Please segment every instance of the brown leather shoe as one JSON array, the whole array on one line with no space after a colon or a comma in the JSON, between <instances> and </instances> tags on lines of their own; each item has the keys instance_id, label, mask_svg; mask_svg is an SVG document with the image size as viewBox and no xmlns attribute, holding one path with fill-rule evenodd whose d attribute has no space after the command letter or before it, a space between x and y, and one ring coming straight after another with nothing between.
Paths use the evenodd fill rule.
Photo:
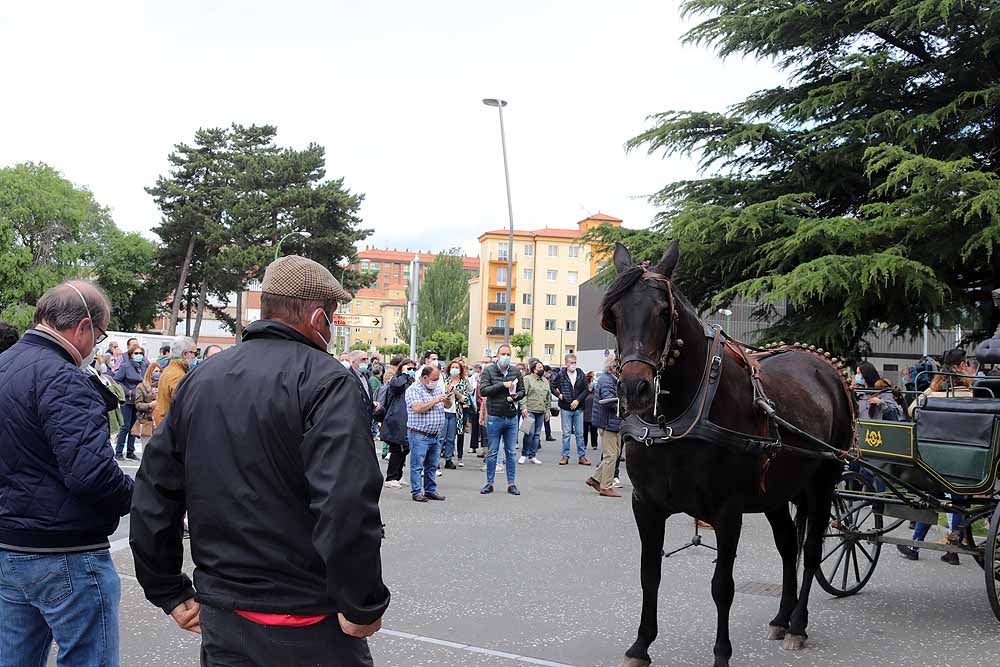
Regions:
<instances>
[{"instance_id":1,"label":"brown leather shoe","mask_svg":"<svg viewBox=\"0 0 1000 667\"><path fill-rule=\"evenodd\" d=\"M601 489L600 484L592 477L587 477L586 484L600 493Z\"/></svg>"},{"instance_id":2,"label":"brown leather shoe","mask_svg":"<svg viewBox=\"0 0 1000 667\"><path fill-rule=\"evenodd\" d=\"M564 457L560 459L559 464L560 465L566 465L570 462L569 461L568 457Z\"/></svg>"},{"instance_id":3,"label":"brown leather shoe","mask_svg":"<svg viewBox=\"0 0 1000 667\"><path fill-rule=\"evenodd\" d=\"M418 502L424 503L428 502L428 498L426 497L422 494L419 494L412 497L413 501Z\"/></svg>"},{"instance_id":4,"label":"brown leather shoe","mask_svg":"<svg viewBox=\"0 0 1000 667\"><path fill-rule=\"evenodd\" d=\"M591 465L589 461L586 457L581 457L578 462L579 465L583 465L587 466Z\"/></svg>"},{"instance_id":5,"label":"brown leather shoe","mask_svg":"<svg viewBox=\"0 0 1000 667\"><path fill-rule=\"evenodd\" d=\"M614 497L619 498L623 496L612 488L605 489L601 488L599 491L599 495L606 497Z\"/></svg>"}]
</instances>

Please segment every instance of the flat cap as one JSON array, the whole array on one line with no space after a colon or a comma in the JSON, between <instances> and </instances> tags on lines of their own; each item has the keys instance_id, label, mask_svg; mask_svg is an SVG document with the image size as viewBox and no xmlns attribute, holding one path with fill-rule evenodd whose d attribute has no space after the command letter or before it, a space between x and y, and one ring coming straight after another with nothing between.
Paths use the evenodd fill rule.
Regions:
<instances>
[{"instance_id":1,"label":"flat cap","mask_svg":"<svg viewBox=\"0 0 1000 667\"><path fill-rule=\"evenodd\" d=\"M290 255L279 258L267 266L263 280L261 292L277 295L309 300L335 300L339 303L351 302L352 297L334 277L328 269L315 261L296 255Z\"/></svg>"}]
</instances>

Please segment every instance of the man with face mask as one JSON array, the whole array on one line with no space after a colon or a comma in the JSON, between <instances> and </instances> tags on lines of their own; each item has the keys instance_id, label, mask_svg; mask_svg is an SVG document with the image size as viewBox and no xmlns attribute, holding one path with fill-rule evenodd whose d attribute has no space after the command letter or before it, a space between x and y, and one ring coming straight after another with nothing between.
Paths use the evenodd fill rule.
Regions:
<instances>
[{"instance_id":1,"label":"man with face mask","mask_svg":"<svg viewBox=\"0 0 1000 667\"><path fill-rule=\"evenodd\" d=\"M156 423L160 423L165 419L174 398L175 393L180 383L197 362L196 345L192 338L182 336L175 339L171 345L170 360L167 366L162 371L158 387L157 400L154 416Z\"/></svg>"},{"instance_id":2,"label":"man with face mask","mask_svg":"<svg viewBox=\"0 0 1000 667\"><path fill-rule=\"evenodd\" d=\"M120 581L110 556L108 539L130 507L133 484L116 463L109 443L108 412L117 401L101 397L102 386L95 373L83 370L93 363L98 345L105 339L111 310L107 298L94 284L73 280L48 290L37 302L33 326L21 340L0 357L0 548L0 658L4 665L45 665L53 640L59 645L60 661L82 665L119 665L119 627Z\"/></svg>"},{"instance_id":3,"label":"man with face mask","mask_svg":"<svg viewBox=\"0 0 1000 667\"><path fill-rule=\"evenodd\" d=\"M502 442L505 453L508 494L521 495L515 483L516 473L516 444L518 429L519 402L525 397L524 383L520 371L511 362L511 347L504 343L498 350L499 354L497 362L485 368L480 378L480 392L487 400L487 419L488 453L486 459L486 483L481 490L482 494L493 493L498 453Z\"/></svg>"},{"instance_id":4,"label":"man with face mask","mask_svg":"<svg viewBox=\"0 0 1000 667\"><path fill-rule=\"evenodd\" d=\"M262 280L261 319L248 325L242 342L224 353L224 362L205 363L181 381L169 413L144 450L131 517L131 542L137 577L149 600L171 615L181 629L202 633L202 665L261 664L332 664L355 667L372 665L366 638L378 630L390 597L381 575L382 524L378 504L383 482L375 452L364 396L355 376L327 352L333 335L332 318L339 304L352 298L324 266L294 254L274 261ZM182 519L187 511L192 555L196 567L194 585L182 571Z\"/></svg>"}]
</instances>

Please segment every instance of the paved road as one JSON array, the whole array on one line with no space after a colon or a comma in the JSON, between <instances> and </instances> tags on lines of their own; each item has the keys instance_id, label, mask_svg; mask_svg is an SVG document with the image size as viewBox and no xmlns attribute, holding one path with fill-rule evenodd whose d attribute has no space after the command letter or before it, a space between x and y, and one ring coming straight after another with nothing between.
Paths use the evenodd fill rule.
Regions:
<instances>
[{"instance_id":1,"label":"paved road","mask_svg":"<svg viewBox=\"0 0 1000 667\"><path fill-rule=\"evenodd\" d=\"M633 638L639 614L638 541L627 499L600 498L582 483L589 468L557 465L552 442L540 452L546 464L518 468L521 496L477 494L484 477L477 464L444 474L439 489L449 497L445 503L413 504L406 490L386 490L381 501L388 534L383 549L385 576L394 596L382 632L370 641L377 665L384 667L512 667L525 664L599 667L620 665L622 654ZM777 598L767 594L737 594L732 613L733 666L939 665L953 667L988 665L1000 662L1000 627L989 609L981 569L966 557L958 568L941 563L934 553L913 564L886 550L873 580L859 596L833 600L819 589L812 600L809 649L792 655L765 639L765 626L776 610ZM650 651L657 665L710 665L716 615L709 591L713 554L705 549L691 549L665 561L659 618L661 635ZM114 554L123 578L123 666L197 665L198 638L178 631L167 617L146 603L135 581L128 549ZM772 584L779 581L779 564L764 517L747 516L736 572L737 585ZM667 546L685 544L693 530L690 519L675 516L667 524Z\"/></svg>"}]
</instances>

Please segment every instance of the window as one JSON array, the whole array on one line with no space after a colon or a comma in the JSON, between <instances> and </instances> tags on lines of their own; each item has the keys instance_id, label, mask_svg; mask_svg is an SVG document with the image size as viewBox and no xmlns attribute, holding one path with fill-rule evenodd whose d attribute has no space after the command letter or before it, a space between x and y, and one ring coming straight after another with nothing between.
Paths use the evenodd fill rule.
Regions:
<instances>
[{"instance_id":1,"label":"window","mask_svg":"<svg viewBox=\"0 0 1000 667\"><path fill-rule=\"evenodd\" d=\"M521 323L521 328L526 330L530 330L531 328L531 318L522 318Z\"/></svg>"},{"instance_id":2,"label":"window","mask_svg":"<svg viewBox=\"0 0 1000 667\"><path fill-rule=\"evenodd\" d=\"M574 258L578 258L580 255L580 245L571 245L569 248L569 257Z\"/></svg>"},{"instance_id":3,"label":"window","mask_svg":"<svg viewBox=\"0 0 1000 667\"><path fill-rule=\"evenodd\" d=\"M554 345L552 344L546 344L544 347L544 352L546 356L550 357L554 355Z\"/></svg>"},{"instance_id":4,"label":"window","mask_svg":"<svg viewBox=\"0 0 1000 667\"><path fill-rule=\"evenodd\" d=\"M607 261L603 260L599 262L598 261L597 268L598 272L603 271L607 266Z\"/></svg>"},{"instance_id":5,"label":"window","mask_svg":"<svg viewBox=\"0 0 1000 667\"><path fill-rule=\"evenodd\" d=\"M557 280L557 274L558 274L557 270L547 270L546 274L547 280L554 282Z\"/></svg>"},{"instance_id":6,"label":"window","mask_svg":"<svg viewBox=\"0 0 1000 667\"><path fill-rule=\"evenodd\" d=\"M498 267L496 277L497 283L495 284L502 285L506 285L508 282L508 274L507 267Z\"/></svg>"},{"instance_id":7,"label":"window","mask_svg":"<svg viewBox=\"0 0 1000 667\"><path fill-rule=\"evenodd\" d=\"M522 304L525 305L532 305L532 297L531 293L524 293L522 296Z\"/></svg>"},{"instance_id":8,"label":"window","mask_svg":"<svg viewBox=\"0 0 1000 667\"><path fill-rule=\"evenodd\" d=\"M506 241L499 244L498 251L498 259L503 260L507 260L509 256L509 245Z\"/></svg>"},{"instance_id":9,"label":"window","mask_svg":"<svg viewBox=\"0 0 1000 667\"><path fill-rule=\"evenodd\" d=\"M505 317L500 316L502 317L496 317L494 323L495 323L495 327L500 328L504 327L505 321Z\"/></svg>"},{"instance_id":10,"label":"window","mask_svg":"<svg viewBox=\"0 0 1000 667\"><path fill-rule=\"evenodd\" d=\"M577 271L568 271L567 276L568 282L571 284L576 284L578 281L578 275L579 275Z\"/></svg>"},{"instance_id":11,"label":"window","mask_svg":"<svg viewBox=\"0 0 1000 667\"><path fill-rule=\"evenodd\" d=\"M567 297L567 304L565 304L569 307L576 307L577 305L577 296L575 295L570 295L568 296Z\"/></svg>"},{"instance_id":12,"label":"window","mask_svg":"<svg viewBox=\"0 0 1000 667\"><path fill-rule=\"evenodd\" d=\"M546 306L553 306L557 305L557 295L553 294L546 294Z\"/></svg>"},{"instance_id":13,"label":"window","mask_svg":"<svg viewBox=\"0 0 1000 667\"><path fill-rule=\"evenodd\" d=\"M496 303L504 304L506 303L506 299L507 297L506 292L496 292Z\"/></svg>"},{"instance_id":14,"label":"window","mask_svg":"<svg viewBox=\"0 0 1000 667\"><path fill-rule=\"evenodd\" d=\"M544 327L546 331L556 331L556 321L551 319L546 319Z\"/></svg>"},{"instance_id":15,"label":"window","mask_svg":"<svg viewBox=\"0 0 1000 667\"><path fill-rule=\"evenodd\" d=\"M523 254L527 257L533 256L533 245L531 244L525 244L523 248Z\"/></svg>"},{"instance_id":16,"label":"window","mask_svg":"<svg viewBox=\"0 0 1000 667\"><path fill-rule=\"evenodd\" d=\"M354 329L354 333L360 333L361 331L360 327L355 327Z\"/></svg>"},{"instance_id":17,"label":"window","mask_svg":"<svg viewBox=\"0 0 1000 667\"><path fill-rule=\"evenodd\" d=\"M533 278L533 270L531 269L524 269L523 272L523 278L528 281L531 281Z\"/></svg>"},{"instance_id":18,"label":"window","mask_svg":"<svg viewBox=\"0 0 1000 667\"><path fill-rule=\"evenodd\" d=\"M548 247L548 257L559 257L559 249L558 245L550 244Z\"/></svg>"},{"instance_id":19,"label":"window","mask_svg":"<svg viewBox=\"0 0 1000 667\"><path fill-rule=\"evenodd\" d=\"M567 320L566 323L565 329L567 332L576 331L577 321L575 320Z\"/></svg>"},{"instance_id":20,"label":"window","mask_svg":"<svg viewBox=\"0 0 1000 667\"><path fill-rule=\"evenodd\" d=\"M370 264L368 260L361 260L360 265L361 272L362 271L369 271L370 267Z\"/></svg>"}]
</instances>

